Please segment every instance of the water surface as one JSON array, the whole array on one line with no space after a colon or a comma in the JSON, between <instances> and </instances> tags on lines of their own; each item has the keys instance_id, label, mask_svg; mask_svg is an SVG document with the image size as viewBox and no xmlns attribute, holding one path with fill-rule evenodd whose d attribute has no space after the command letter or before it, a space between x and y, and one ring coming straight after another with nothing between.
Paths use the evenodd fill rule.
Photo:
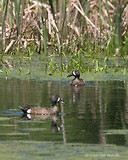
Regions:
<instances>
[{"instance_id":1,"label":"water surface","mask_svg":"<svg viewBox=\"0 0 128 160\"><path fill-rule=\"evenodd\" d=\"M73 88L69 86L67 80L66 82L56 81L46 81L40 82L36 81L11 79L6 80L4 79L0 79L0 100L1 104L0 109L0 139L5 141L10 140L21 140L44 141L56 141L66 143L77 143L108 144L127 145L127 139L128 129L127 131L128 117L127 97L128 91L127 82L117 81L92 82L90 81L86 83L85 87L79 88L75 87ZM65 101L65 105L59 105L59 114L55 117L23 117L22 113L17 106L29 104L30 105L50 107L50 99L53 94L57 94Z\"/></svg>"},{"instance_id":2,"label":"water surface","mask_svg":"<svg viewBox=\"0 0 128 160\"><path fill-rule=\"evenodd\" d=\"M43 81L29 80L7 79L0 79L0 142L3 148L0 153L4 160L9 158L6 158L5 150L8 150L8 156L14 160L15 155L12 155L14 145L18 146L15 152L19 155L19 159L25 159L26 155L28 159L30 159L35 156L35 158L42 159L42 157L48 159L58 159L65 159L68 157L61 157L62 153L68 153L67 156L73 159L80 157L83 159L86 157L91 158L95 156L98 160L103 153L105 157L109 156L121 159L121 154L124 155L123 151L128 155L126 151L115 147L116 146L123 147L127 147L128 143L127 138L128 140L128 83L123 81L87 81L85 87L80 88L76 87L73 88L68 85L68 81ZM21 105L29 105L49 107L51 106L50 99L53 94L59 95L66 103L62 105L58 104L59 110L59 115L50 117L46 116L24 116L18 107ZM32 155L34 148L37 152L37 154ZM27 148L28 144L30 148ZM76 151L79 151L78 155Z\"/></svg>"}]
</instances>

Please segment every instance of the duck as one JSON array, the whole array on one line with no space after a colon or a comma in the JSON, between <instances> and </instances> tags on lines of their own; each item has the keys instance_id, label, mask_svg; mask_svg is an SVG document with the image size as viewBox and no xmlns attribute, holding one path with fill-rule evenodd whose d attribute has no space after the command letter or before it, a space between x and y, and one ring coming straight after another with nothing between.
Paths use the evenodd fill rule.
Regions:
<instances>
[{"instance_id":1,"label":"duck","mask_svg":"<svg viewBox=\"0 0 128 160\"><path fill-rule=\"evenodd\" d=\"M51 101L52 107L50 108L37 107L27 106L19 106L19 107L23 112L24 114L39 115L54 115L58 113L58 110L57 103L62 103L63 105L64 101L59 97L60 96L54 95L51 97Z\"/></svg>"},{"instance_id":2,"label":"duck","mask_svg":"<svg viewBox=\"0 0 128 160\"><path fill-rule=\"evenodd\" d=\"M80 78L80 74L79 70L76 70L76 69L72 71L73 72L66 77L69 77L74 76L75 77L70 83L71 86L84 86L85 84L84 80Z\"/></svg>"}]
</instances>

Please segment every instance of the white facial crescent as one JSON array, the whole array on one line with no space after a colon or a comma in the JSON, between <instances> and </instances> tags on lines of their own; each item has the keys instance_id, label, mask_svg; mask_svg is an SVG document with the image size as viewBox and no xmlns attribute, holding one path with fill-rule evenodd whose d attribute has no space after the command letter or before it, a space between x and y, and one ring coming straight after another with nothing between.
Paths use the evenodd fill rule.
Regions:
<instances>
[{"instance_id":1,"label":"white facial crescent","mask_svg":"<svg viewBox=\"0 0 128 160\"><path fill-rule=\"evenodd\" d=\"M73 70L73 75L76 76L75 70L74 72Z\"/></svg>"},{"instance_id":2,"label":"white facial crescent","mask_svg":"<svg viewBox=\"0 0 128 160\"><path fill-rule=\"evenodd\" d=\"M61 101L60 100L60 97L58 97L57 102Z\"/></svg>"}]
</instances>

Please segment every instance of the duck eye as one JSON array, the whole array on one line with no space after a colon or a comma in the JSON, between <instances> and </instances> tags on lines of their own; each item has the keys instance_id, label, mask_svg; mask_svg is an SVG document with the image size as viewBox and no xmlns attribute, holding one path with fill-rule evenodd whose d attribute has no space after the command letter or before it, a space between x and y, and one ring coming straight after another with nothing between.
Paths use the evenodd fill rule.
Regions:
<instances>
[{"instance_id":1,"label":"duck eye","mask_svg":"<svg viewBox=\"0 0 128 160\"><path fill-rule=\"evenodd\" d=\"M60 97L58 97L57 102L61 101L60 100Z\"/></svg>"}]
</instances>

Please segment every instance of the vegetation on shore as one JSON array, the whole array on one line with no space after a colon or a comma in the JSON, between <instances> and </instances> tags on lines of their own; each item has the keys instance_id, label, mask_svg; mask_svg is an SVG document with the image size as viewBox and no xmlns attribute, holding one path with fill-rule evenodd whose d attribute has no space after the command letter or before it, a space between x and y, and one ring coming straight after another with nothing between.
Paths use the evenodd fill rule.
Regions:
<instances>
[{"instance_id":1,"label":"vegetation on shore","mask_svg":"<svg viewBox=\"0 0 128 160\"><path fill-rule=\"evenodd\" d=\"M16 55L20 56L20 60L25 60L27 64L31 63L32 57L37 57L34 55L38 55L42 56L43 66L43 71L46 73L50 72L53 75L55 71L59 71L62 73L65 71L70 71L74 68L78 68L81 72L85 72L96 71L94 72L104 71L107 73L111 69L115 71L121 70L124 74L127 72L128 54L128 4L127 0L90 0L68 0L70 1L62 0L57 1L47 0L40 1L34 0L12 0L14 1L9 0L5 1L0 1L0 21L1 19L0 28L0 54L1 67L6 66L10 69L14 69L13 60L7 60L5 57L8 55L13 59ZM19 66L19 70L21 70L21 66Z\"/></svg>"}]
</instances>

